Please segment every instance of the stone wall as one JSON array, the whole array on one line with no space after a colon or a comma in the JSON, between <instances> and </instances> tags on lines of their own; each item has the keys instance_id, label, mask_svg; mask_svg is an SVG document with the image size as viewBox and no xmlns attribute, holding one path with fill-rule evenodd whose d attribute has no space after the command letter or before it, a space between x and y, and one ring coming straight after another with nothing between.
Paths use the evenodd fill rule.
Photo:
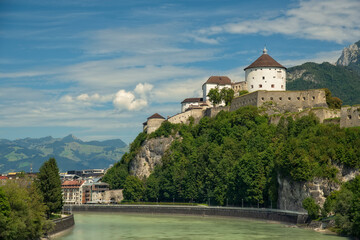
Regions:
<instances>
[{"instance_id":1,"label":"stone wall","mask_svg":"<svg viewBox=\"0 0 360 240\"><path fill-rule=\"evenodd\" d=\"M153 119L148 119L146 126L144 129L148 134L149 134L157 130L165 120L166 119L155 118Z\"/></svg>"},{"instance_id":2,"label":"stone wall","mask_svg":"<svg viewBox=\"0 0 360 240\"><path fill-rule=\"evenodd\" d=\"M352 106L342 107L341 110L341 114L340 127L351 127L360 126L360 105L356 106Z\"/></svg>"},{"instance_id":3,"label":"stone wall","mask_svg":"<svg viewBox=\"0 0 360 240\"><path fill-rule=\"evenodd\" d=\"M204 114L204 110L199 108L200 109L193 109L186 111L182 113L177 114L169 118L168 119L169 122L174 124L183 123L188 123L188 121L189 117L193 117L195 120L195 122L197 122L202 118Z\"/></svg>"},{"instance_id":4,"label":"stone wall","mask_svg":"<svg viewBox=\"0 0 360 240\"><path fill-rule=\"evenodd\" d=\"M188 206L174 206L156 205L158 206L150 205L79 205L71 207L73 211L81 211L104 212L112 212L110 213L118 212L148 214L179 214L203 216L212 216L235 217L258 219L267 220L297 224L305 223L308 217L306 213L302 212L295 212L272 209L250 208L219 207L210 207ZM65 206L66 209L69 206Z\"/></svg>"},{"instance_id":5,"label":"stone wall","mask_svg":"<svg viewBox=\"0 0 360 240\"><path fill-rule=\"evenodd\" d=\"M221 106L217 107L207 108L204 113L204 116L211 117L215 117L219 112L224 111L229 111L230 107L228 106Z\"/></svg>"},{"instance_id":6,"label":"stone wall","mask_svg":"<svg viewBox=\"0 0 360 240\"><path fill-rule=\"evenodd\" d=\"M104 192L104 197L103 197L105 202L109 202L110 203L114 202L118 203L122 201L123 199L123 191L122 189L119 189L115 190L108 190Z\"/></svg>"},{"instance_id":7,"label":"stone wall","mask_svg":"<svg viewBox=\"0 0 360 240\"><path fill-rule=\"evenodd\" d=\"M54 228L51 232L47 233L50 235L55 234L68 229L75 225L74 217L72 214L69 216L58 219L52 220L54 224Z\"/></svg>"}]
</instances>

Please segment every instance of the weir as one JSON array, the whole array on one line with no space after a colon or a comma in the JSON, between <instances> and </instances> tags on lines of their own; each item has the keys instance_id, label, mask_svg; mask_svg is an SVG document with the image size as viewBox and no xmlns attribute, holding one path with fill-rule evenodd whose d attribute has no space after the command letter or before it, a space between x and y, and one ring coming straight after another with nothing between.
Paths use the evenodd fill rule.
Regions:
<instances>
[{"instance_id":1,"label":"weir","mask_svg":"<svg viewBox=\"0 0 360 240\"><path fill-rule=\"evenodd\" d=\"M179 206L157 205L107 205L96 204L92 205L64 205L64 211L83 212L87 211L92 212L130 213L153 214L181 214L186 215L209 216L233 217L244 218L259 219L264 220L295 224L303 224L307 222L308 217L307 213L274 209L252 208L219 207L195 206Z\"/></svg>"}]
</instances>

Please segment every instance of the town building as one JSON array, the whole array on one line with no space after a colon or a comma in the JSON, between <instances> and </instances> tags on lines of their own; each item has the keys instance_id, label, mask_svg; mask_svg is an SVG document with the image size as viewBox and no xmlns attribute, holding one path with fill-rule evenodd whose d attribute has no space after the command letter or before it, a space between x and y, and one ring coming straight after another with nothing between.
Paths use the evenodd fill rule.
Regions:
<instances>
[{"instance_id":1,"label":"town building","mask_svg":"<svg viewBox=\"0 0 360 240\"><path fill-rule=\"evenodd\" d=\"M82 193L80 189L83 184L86 181L82 180L73 180L71 181L64 181L61 186L63 194L63 200L65 204L81 204L82 202Z\"/></svg>"}]
</instances>

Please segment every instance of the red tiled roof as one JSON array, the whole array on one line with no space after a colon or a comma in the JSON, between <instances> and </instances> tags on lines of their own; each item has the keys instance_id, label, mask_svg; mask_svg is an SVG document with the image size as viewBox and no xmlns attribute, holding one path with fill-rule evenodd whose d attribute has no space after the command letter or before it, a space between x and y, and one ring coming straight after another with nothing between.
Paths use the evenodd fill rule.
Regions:
<instances>
[{"instance_id":1,"label":"red tiled roof","mask_svg":"<svg viewBox=\"0 0 360 240\"><path fill-rule=\"evenodd\" d=\"M8 179L8 177L6 176L0 176L0 180L3 179Z\"/></svg>"},{"instance_id":2,"label":"red tiled roof","mask_svg":"<svg viewBox=\"0 0 360 240\"><path fill-rule=\"evenodd\" d=\"M67 180L69 181L65 181L62 183L62 187L67 187L65 188L72 187L80 187L84 181L85 180L79 181L73 181Z\"/></svg>"},{"instance_id":3,"label":"red tiled roof","mask_svg":"<svg viewBox=\"0 0 360 240\"><path fill-rule=\"evenodd\" d=\"M203 100L203 98L188 98L184 99L181 103L185 103L196 102L202 102Z\"/></svg>"},{"instance_id":4,"label":"red tiled roof","mask_svg":"<svg viewBox=\"0 0 360 240\"><path fill-rule=\"evenodd\" d=\"M156 113L151 116L146 119L166 119L160 115L161 114Z\"/></svg>"},{"instance_id":5,"label":"red tiled roof","mask_svg":"<svg viewBox=\"0 0 360 240\"><path fill-rule=\"evenodd\" d=\"M225 76L211 76L206 82L206 83L211 84L226 85L230 85L231 83L231 81L229 77Z\"/></svg>"},{"instance_id":6,"label":"red tiled roof","mask_svg":"<svg viewBox=\"0 0 360 240\"><path fill-rule=\"evenodd\" d=\"M280 64L269 55L266 53L263 54L251 64L243 70L245 70L250 68L263 67L271 67L286 68Z\"/></svg>"}]
</instances>

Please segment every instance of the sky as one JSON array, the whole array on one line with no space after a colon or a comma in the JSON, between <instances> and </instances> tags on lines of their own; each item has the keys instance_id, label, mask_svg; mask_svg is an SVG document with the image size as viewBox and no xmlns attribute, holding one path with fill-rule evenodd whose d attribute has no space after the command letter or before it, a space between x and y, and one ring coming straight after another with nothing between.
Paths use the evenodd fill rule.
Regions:
<instances>
[{"instance_id":1,"label":"sky","mask_svg":"<svg viewBox=\"0 0 360 240\"><path fill-rule=\"evenodd\" d=\"M310 61L320 63L325 61L334 63L341 54L342 49L360 39L360 0L277 0L272 1L212 0L133 0L129 1L117 0L0 0L0 139L36 138L45 136L64 137L70 133L84 140L103 140L119 138L129 144L142 130L142 123L155 112L165 117L181 112L181 101L190 97L201 97L201 86L211 76L227 75L235 82L244 81L244 68L260 56L265 45L270 55L287 68Z\"/></svg>"}]
</instances>

